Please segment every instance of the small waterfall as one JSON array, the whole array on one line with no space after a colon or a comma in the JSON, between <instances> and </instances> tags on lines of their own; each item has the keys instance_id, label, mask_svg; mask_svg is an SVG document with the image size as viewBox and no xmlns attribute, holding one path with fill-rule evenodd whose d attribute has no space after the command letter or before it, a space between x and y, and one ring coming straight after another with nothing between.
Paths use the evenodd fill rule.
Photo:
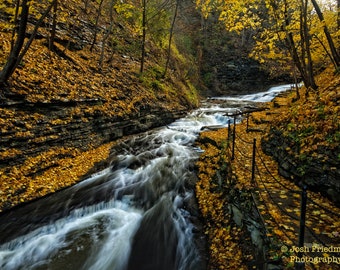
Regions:
<instances>
[{"instance_id":1,"label":"small waterfall","mask_svg":"<svg viewBox=\"0 0 340 270\"><path fill-rule=\"evenodd\" d=\"M131 238L135 232L140 222L142 216L141 211L132 208L123 202L118 202L111 201L77 209L73 211L66 217L60 219L48 225L43 226L2 245L0 251L0 269L123 269L129 255L131 246ZM109 251L112 256L104 256ZM111 244L116 242L116 246Z\"/></svg>"},{"instance_id":2,"label":"small waterfall","mask_svg":"<svg viewBox=\"0 0 340 270\"><path fill-rule=\"evenodd\" d=\"M51 269L136 270L192 270L204 269L205 263L196 244L197 236L192 214L189 210L194 199L193 191L196 179L194 164L199 156L200 149L195 148L193 144L202 128L209 126L226 126L229 119L226 113L234 111L238 107L206 102L203 107L166 127L132 137L113 149L113 158L111 166L76 185L6 213L0 214L0 269L9 270L26 269ZM269 90L267 94L236 97L240 102L245 100L262 101L277 90ZM280 87L281 91L289 89Z\"/></svg>"},{"instance_id":3,"label":"small waterfall","mask_svg":"<svg viewBox=\"0 0 340 270\"><path fill-rule=\"evenodd\" d=\"M146 269L201 269L203 259L194 244L194 226L191 222L190 214L186 209L186 204L194 198L193 189L196 178L193 165L199 154L192 145L196 138L203 124L216 124L214 117L210 116L192 114L185 119L180 120L167 127L151 132L135 136L113 150L115 158L109 168L74 186L3 215L0 222L0 227L6 234L0 236L0 268L8 270L21 269Z\"/></svg>"}]
</instances>

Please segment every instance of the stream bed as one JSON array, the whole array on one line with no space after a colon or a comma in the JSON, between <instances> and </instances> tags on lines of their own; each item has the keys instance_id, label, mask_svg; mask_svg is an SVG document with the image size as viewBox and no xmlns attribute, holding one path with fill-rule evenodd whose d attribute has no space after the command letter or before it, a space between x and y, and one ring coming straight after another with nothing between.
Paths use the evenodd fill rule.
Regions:
<instances>
[{"instance_id":1,"label":"stream bed","mask_svg":"<svg viewBox=\"0 0 340 270\"><path fill-rule=\"evenodd\" d=\"M205 101L200 108L167 126L133 136L113 149L112 161L109 167L94 174L85 180L71 187L0 215L0 269L8 270L25 269L66 269L121 270L126 269L173 270L198 270L207 268L202 249L204 241L198 219L197 207L192 207L195 203L194 187L196 180L194 165L202 151L193 145L202 129L211 126L226 126L232 118L227 115L248 106L255 106L259 102L269 101L280 92L290 89L290 84L271 88L265 92L240 96L220 97Z\"/></svg>"}]
</instances>

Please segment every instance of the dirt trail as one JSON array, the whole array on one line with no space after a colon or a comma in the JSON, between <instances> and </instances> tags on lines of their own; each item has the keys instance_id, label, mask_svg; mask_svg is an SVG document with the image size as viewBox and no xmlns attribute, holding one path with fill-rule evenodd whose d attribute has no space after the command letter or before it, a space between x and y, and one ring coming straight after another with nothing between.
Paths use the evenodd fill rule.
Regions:
<instances>
[{"instance_id":1,"label":"dirt trail","mask_svg":"<svg viewBox=\"0 0 340 270\"><path fill-rule=\"evenodd\" d=\"M242 122L236 125L235 145L232 147L232 136L230 137L225 156L231 167L232 179L236 179L234 188L241 193L247 192L251 193L265 226L266 236L270 243L270 248L267 252L267 260L276 261L286 269L293 267L296 260L299 237L302 187L297 183L293 183L291 179L287 179L279 175L277 162L263 152L260 145L261 139L267 134L271 124L275 123L278 115L286 113L291 102L292 95L283 95L278 97L272 102L265 104L266 110L252 113L248 119L244 118ZM339 263L330 263L335 258L339 261L339 252L340 239L339 234L340 220L339 209L330 201L318 193L307 191L307 202L306 213L305 234L302 257L313 262L306 263L306 269L339 269ZM228 134L227 128L222 130L204 132L201 137L208 139L220 148L225 145ZM236 259L242 247L239 246L233 251ZM255 164L253 168L253 152L256 139L255 158ZM223 204L229 203L221 196L217 199ZM210 184L206 184L205 189L215 187L210 179ZM219 235L210 235L212 244ZM197 195L203 197L205 193L200 190ZM221 256L226 252L221 244ZM231 218L224 211L224 219ZM218 269L223 269L223 262L220 262ZM209 203L206 199L202 199L200 203ZM209 154L215 158L223 152L214 155ZM200 189L205 178L201 178ZM212 149L203 149L208 153ZM231 152L234 147L234 156ZM222 169L218 167L215 172ZM203 207L209 209L207 205Z\"/></svg>"}]
</instances>

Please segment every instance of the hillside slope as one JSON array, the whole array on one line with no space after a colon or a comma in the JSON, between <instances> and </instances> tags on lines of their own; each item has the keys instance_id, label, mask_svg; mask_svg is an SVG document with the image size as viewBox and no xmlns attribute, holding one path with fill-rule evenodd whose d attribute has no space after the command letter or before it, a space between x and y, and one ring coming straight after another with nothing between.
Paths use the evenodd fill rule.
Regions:
<instances>
[{"instance_id":1,"label":"hillside slope","mask_svg":"<svg viewBox=\"0 0 340 270\"><path fill-rule=\"evenodd\" d=\"M163 77L165 61L167 57L166 50L151 40L147 40L144 74L140 74L140 38L135 21L116 7L112 21L104 4L98 23L94 22L99 9L98 2L87 1L88 7L80 6L76 0L60 3L60 13L53 50L49 49L48 43L50 36L49 25L51 18L41 26L30 48L6 86L1 89L0 110L0 179L0 212L16 205L45 195L70 185L80 180L95 164L108 156L111 142L123 136L139 132L168 123L179 117L198 104L198 97L195 89L186 76L187 68L192 64L177 52L170 60L168 72ZM10 10L0 6L0 66L4 65L10 50L11 38ZM27 38L32 34L36 18L34 13L29 18ZM108 27L112 27L112 37L103 51L102 47ZM67 21L62 18L67 10Z\"/></svg>"},{"instance_id":2,"label":"hillside slope","mask_svg":"<svg viewBox=\"0 0 340 270\"><path fill-rule=\"evenodd\" d=\"M202 132L197 143L204 151L197 163L199 180L196 184L196 192L199 204L205 223L205 232L208 238L210 258L208 269L247 269L252 265L262 265L263 261L269 262L268 267L290 269L294 267L293 259L297 252L286 251L286 247L298 247L301 209L301 185L307 185L308 195L304 242L322 246L336 246L339 242L339 196L340 162L339 135L340 113L339 109L340 77L327 70L318 77L319 89L306 95L306 89L300 89L301 98L297 101L295 91L283 94L275 98L274 101L263 104L266 110L251 113L250 117L236 125L235 158L232 159L232 143L228 128ZM337 265L319 261L319 264L310 263L306 264L306 269L337 269ZM306 256L314 259L332 257L332 253L315 254L306 252ZM255 158L256 169L252 179L253 146L254 138L257 142Z\"/></svg>"},{"instance_id":3,"label":"hillside slope","mask_svg":"<svg viewBox=\"0 0 340 270\"><path fill-rule=\"evenodd\" d=\"M262 146L267 154L273 156L279 165L279 172L284 176L291 179L298 184L306 184L310 190L321 192L324 196L328 197L339 206L340 202L340 105L340 78L339 74L334 74L331 68L321 74L317 79L320 86L317 91L307 91L303 88L300 94L301 98L295 102L291 103L288 111L281 113L275 120L275 125L272 125L270 130L262 142Z\"/></svg>"}]
</instances>

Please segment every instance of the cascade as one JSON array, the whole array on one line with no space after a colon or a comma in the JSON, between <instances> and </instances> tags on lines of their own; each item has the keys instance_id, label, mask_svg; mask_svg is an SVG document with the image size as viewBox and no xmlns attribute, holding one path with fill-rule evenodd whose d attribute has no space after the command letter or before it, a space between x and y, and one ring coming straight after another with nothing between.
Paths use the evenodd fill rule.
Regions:
<instances>
[{"instance_id":1,"label":"cascade","mask_svg":"<svg viewBox=\"0 0 340 270\"><path fill-rule=\"evenodd\" d=\"M272 88L265 92L240 96L214 98L218 103L207 100L200 108L190 113L184 118L178 120L168 126L134 136L113 150L115 157L110 167L69 188L0 215L0 269L8 270L21 269L104 269L128 270L139 269L171 270L173 269L194 270L204 269L205 265L202 255L196 244L197 236L197 229L192 221L190 205L194 197L194 186L195 180L194 163L198 158L201 150L194 147L194 143L202 128L212 126L226 126L229 119L228 114L254 102L267 102L280 92L290 89L290 84Z\"/></svg>"}]
</instances>

